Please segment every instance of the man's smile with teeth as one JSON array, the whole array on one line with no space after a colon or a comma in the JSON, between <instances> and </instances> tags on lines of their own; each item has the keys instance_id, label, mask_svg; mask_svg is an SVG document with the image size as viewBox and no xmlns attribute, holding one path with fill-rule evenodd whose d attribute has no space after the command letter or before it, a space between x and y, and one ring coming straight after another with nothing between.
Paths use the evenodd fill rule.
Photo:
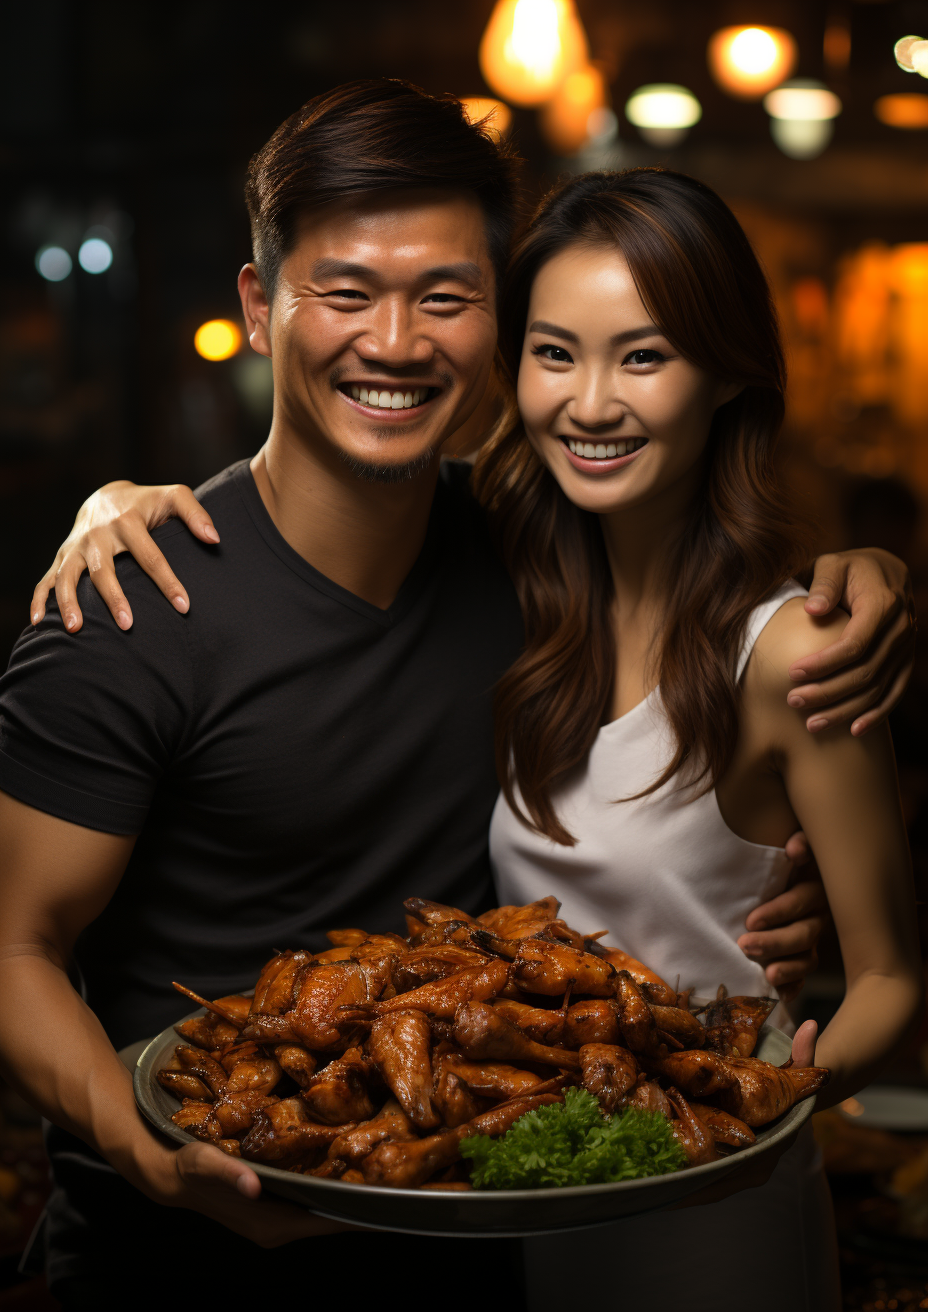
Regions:
<instances>
[{"instance_id":1,"label":"man's smile with teeth","mask_svg":"<svg viewBox=\"0 0 928 1312\"><path fill-rule=\"evenodd\" d=\"M347 384L339 389L361 404L375 408L399 410L412 408L420 405L428 399L432 393L437 394L437 389L429 387L419 387L408 390L390 390L375 388L370 388L356 384Z\"/></svg>"},{"instance_id":2,"label":"man's smile with teeth","mask_svg":"<svg viewBox=\"0 0 928 1312\"><path fill-rule=\"evenodd\" d=\"M562 439L572 453L587 459L603 459L620 457L631 453L646 444L648 439L642 437L612 441L605 443L594 443L571 439Z\"/></svg>"}]
</instances>

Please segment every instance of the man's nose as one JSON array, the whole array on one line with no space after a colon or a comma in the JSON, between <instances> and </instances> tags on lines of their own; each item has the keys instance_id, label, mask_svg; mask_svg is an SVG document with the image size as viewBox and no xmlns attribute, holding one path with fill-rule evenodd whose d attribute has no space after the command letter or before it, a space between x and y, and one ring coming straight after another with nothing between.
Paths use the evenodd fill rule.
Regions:
<instances>
[{"instance_id":1,"label":"man's nose","mask_svg":"<svg viewBox=\"0 0 928 1312\"><path fill-rule=\"evenodd\" d=\"M434 346L415 321L415 317L403 303L387 302L375 307L367 330L355 343L355 349L363 359L386 367L397 368L429 364L434 356Z\"/></svg>"}]
</instances>

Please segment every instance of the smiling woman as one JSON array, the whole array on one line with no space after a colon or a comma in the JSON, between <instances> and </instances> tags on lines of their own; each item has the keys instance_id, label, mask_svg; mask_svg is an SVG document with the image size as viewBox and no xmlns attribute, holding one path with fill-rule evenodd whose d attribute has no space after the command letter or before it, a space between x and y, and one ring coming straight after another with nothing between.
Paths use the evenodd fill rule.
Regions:
<instances>
[{"instance_id":1,"label":"smiling woman","mask_svg":"<svg viewBox=\"0 0 928 1312\"><path fill-rule=\"evenodd\" d=\"M553 893L571 923L601 926L621 949L707 999L721 979L732 994L757 999L770 991L764 972L740 938L745 905L785 891L790 871L785 844L799 824L812 842L837 928L849 986L841 1008L818 1040L814 1021L800 1027L791 1050L798 1066L813 1061L831 1071L828 1098L837 1101L867 1083L918 1015L921 990L909 859L888 734L862 739L805 723L791 696L788 672L802 647L845 630L840 612L819 624L806 609L805 591L793 576L803 562L802 540L777 486L772 456L783 412L784 370L776 319L764 274L732 212L705 185L675 173L641 169L573 178L544 202L516 250L505 296L504 352L517 387L521 421L481 454L475 476L520 595L526 622L526 650L497 686L497 763L504 787L491 825L491 857L501 899L518 905ZM684 1217L636 1218L587 1248L532 1241L527 1264L532 1312L563 1308L582 1268L585 1297L595 1302L615 1294L615 1252L672 1253L676 1269L687 1271L687 1302L693 1309L736 1312L753 1273L735 1257L724 1273L706 1271L705 1254L721 1232L731 1254L751 1254L763 1232L796 1261L766 1277L757 1307L771 1310L793 1302L832 1312L839 1304L830 1202L813 1143L807 1134L786 1151L769 1181ZM628 1302L652 1296L653 1262L622 1262L622 1292ZM791 1029L790 1014L780 1010L773 1023Z\"/></svg>"}]
</instances>

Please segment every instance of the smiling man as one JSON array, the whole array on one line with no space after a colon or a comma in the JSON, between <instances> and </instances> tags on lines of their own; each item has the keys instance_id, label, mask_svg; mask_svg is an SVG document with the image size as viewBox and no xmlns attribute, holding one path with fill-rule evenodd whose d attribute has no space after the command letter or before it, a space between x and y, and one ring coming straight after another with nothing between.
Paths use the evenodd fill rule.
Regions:
<instances>
[{"instance_id":1,"label":"smiling man","mask_svg":"<svg viewBox=\"0 0 928 1312\"><path fill-rule=\"evenodd\" d=\"M447 99L435 99L395 82L338 87L289 118L252 162L247 191L256 256L238 280L251 347L273 359L276 404L269 439L257 457L226 470L201 489L192 536L178 519L155 533L168 560L135 545L178 604L171 609L128 556L111 575L93 559L95 588L82 584L83 631L73 594L21 638L0 688L0 993L0 1054L9 1079L48 1116L55 1185L44 1233L50 1282L67 1307L107 1307L119 1280L160 1260L181 1295L221 1289L349 1294L361 1252L374 1273L382 1259L428 1288L441 1262L461 1261L440 1244L335 1234L322 1246L294 1245L264 1261L238 1234L270 1247L334 1229L261 1193L248 1164L198 1142L177 1151L145 1129L116 1049L158 1031L182 1015L172 979L213 997L248 987L276 947L323 947L325 928L359 924L371 930L394 928L401 900L413 894L479 911L491 898L486 836L497 789L493 760L492 688L523 643L518 603L465 489L438 478L441 448L479 412L496 345L496 291L513 220L513 159ZM482 1266L501 1302L508 1298L505 1275ZM73 960L83 973L83 996L67 973Z\"/></svg>"}]
</instances>

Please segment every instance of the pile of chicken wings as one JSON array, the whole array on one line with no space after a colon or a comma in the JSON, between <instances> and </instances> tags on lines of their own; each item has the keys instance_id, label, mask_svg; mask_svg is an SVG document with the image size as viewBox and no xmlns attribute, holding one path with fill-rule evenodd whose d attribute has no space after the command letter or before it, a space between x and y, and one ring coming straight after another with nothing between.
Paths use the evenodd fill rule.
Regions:
<instances>
[{"instance_id":1,"label":"pile of chicken wings","mask_svg":"<svg viewBox=\"0 0 928 1312\"><path fill-rule=\"evenodd\" d=\"M632 1106L665 1114L691 1165L705 1163L754 1143L754 1131L816 1092L829 1078L825 1068L776 1067L751 1055L775 1000L724 995L694 1014L688 998L628 954L600 943L604 933L583 936L558 918L559 902L551 896L524 906L503 906L474 918L455 908L412 897L405 902L408 937L350 929L330 931L328 951L281 951L262 970L252 997L235 995L208 1001L175 984L208 1011L175 1027L183 1041L156 1079L182 1103L171 1119L187 1133L244 1159L299 1173L363 1184L450 1189L470 1188L458 1148L473 1134L500 1136L528 1110L563 1100L566 1086L581 1085L597 1097L605 1114Z\"/></svg>"}]
</instances>

